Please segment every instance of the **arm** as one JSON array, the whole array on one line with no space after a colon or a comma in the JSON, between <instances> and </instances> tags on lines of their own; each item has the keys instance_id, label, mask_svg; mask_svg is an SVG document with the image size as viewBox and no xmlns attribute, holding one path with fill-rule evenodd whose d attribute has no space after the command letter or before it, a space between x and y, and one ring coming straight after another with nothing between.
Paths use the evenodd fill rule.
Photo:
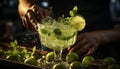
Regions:
<instances>
[{"instance_id":1,"label":"arm","mask_svg":"<svg viewBox=\"0 0 120 69\"><path fill-rule=\"evenodd\" d=\"M89 32L82 33L78 35L76 43L72 46L70 46L72 47L68 49L70 53L72 51L73 51L79 54L79 55L83 55L81 54L86 55L92 55L97 49L98 47L99 49L99 46L110 43L119 42L120 42L120 25L118 25L114 28L109 30L100 30Z\"/></svg>"},{"instance_id":2,"label":"arm","mask_svg":"<svg viewBox=\"0 0 120 69\"><path fill-rule=\"evenodd\" d=\"M120 42L120 24L116 25L115 26L113 29L109 30L103 31L104 35L105 38L106 36L106 43L116 42Z\"/></svg>"},{"instance_id":3,"label":"arm","mask_svg":"<svg viewBox=\"0 0 120 69\"><path fill-rule=\"evenodd\" d=\"M46 18L46 17L50 16L50 12L47 10L42 8L38 5L37 4L39 0L19 0L19 3L18 8L19 14L22 20L23 25L28 29L32 31L37 31L37 23L40 23L42 19Z\"/></svg>"}]
</instances>

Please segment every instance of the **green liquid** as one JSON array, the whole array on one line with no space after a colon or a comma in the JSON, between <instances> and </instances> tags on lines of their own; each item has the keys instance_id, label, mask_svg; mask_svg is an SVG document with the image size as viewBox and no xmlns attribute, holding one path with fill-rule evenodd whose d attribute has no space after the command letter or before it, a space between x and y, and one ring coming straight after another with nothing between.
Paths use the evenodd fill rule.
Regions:
<instances>
[{"instance_id":1,"label":"green liquid","mask_svg":"<svg viewBox=\"0 0 120 69\"><path fill-rule=\"evenodd\" d=\"M40 37L41 43L47 47L51 49L58 50L64 49L74 44L76 40L76 38L77 32L75 28L69 25L66 25L62 23L54 23L52 24L44 24L40 25L39 29L38 30Z\"/></svg>"}]
</instances>

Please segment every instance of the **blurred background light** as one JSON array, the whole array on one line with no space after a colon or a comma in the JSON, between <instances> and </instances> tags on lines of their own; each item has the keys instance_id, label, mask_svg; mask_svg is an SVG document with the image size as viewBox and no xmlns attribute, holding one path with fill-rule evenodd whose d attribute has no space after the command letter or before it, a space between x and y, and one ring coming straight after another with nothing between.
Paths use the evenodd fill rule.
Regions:
<instances>
[{"instance_id":1,"label":"blurred background light","mask_svg":"<svg viewBox=\"0 0 120 69\"><path fill-rule=\"evenodd\" d=\"M44 1L40 3L42 4L41 5L44 7L48 7L48 5L49 7L48 2Z\"/></svg>"}]
</instances>

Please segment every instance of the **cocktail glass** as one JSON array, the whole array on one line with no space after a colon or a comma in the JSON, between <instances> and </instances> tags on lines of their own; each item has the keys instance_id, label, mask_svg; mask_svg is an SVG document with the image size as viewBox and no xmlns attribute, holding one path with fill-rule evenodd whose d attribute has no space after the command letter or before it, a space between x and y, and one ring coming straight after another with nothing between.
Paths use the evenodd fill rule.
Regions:
<instances>
[{"instance_id":1,"label":"cocktail glass","mask_svg":"<svg viewBox=\"0 0 120 69\"><path fill-rule=\"evenodd\" d=\"M42 44L43 45L51 49L53 49L54 53L55 53L54 62L61 62L62 60L62 53L63 49L67 48L74 44L76 40L77 32L77 30L75 28L65 21L57 21L53 19L50 20L44 21L43 20L42 24L38 24L38 31L40 38L40 40Z\"/></svg>"}]
</instances>

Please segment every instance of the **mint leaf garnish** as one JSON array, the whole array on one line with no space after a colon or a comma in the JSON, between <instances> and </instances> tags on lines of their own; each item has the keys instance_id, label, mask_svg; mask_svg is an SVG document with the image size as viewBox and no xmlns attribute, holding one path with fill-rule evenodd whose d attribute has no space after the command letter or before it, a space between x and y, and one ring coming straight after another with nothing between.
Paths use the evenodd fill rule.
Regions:
<instances>
[{"instance_id":1,"label":"mint leaf garnish","mask_svg":"<svg viewBox=\"0 0 120 69\"><path fill-rule=\"evenodd\" d=\"M45 29L41 29L41 31L43 34L47 34L47 31Z\"/></svg>"},{"instance_id":2,"label":"mint leaf garnish","mask_svg":"<svg viewBox=\"0 0 120 69\"><path fill-rule=\"evenodd\" d=\"M69 11L69 15L72 17L75 16L78 10L78 7L76 6L75 5L73 9Z\"/></svg>"},{"instance_id":3,"label":"mint leaf garnish","mask_svg":"<svg viewBox=\"0 0 120 69\"><path fill-rule=\"evenodd\" d=\"M61 35L62 33L60 29L57 28L55 29L54 30L55 35Z\"/></svg>"},{"instance_id":4,"label":"mint leaf garnish","mask_svg":"<svg viewBox=\"0 0 120 69\"><path fill-rule=\"evenodd\" d=\"M69 36L66 37L62 35L58 36L57 37L56 35L57 39L64 40L68 40L75 36L77 34L76 31L73 35Z\"/></svg>"}]
</instances>

